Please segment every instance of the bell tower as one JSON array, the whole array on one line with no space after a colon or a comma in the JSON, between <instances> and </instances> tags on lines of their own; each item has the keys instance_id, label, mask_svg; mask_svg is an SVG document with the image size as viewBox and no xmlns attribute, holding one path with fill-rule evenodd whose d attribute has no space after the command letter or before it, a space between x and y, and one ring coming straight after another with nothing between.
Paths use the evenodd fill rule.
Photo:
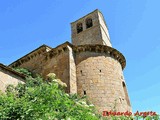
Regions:
<instances>
[{"instance_id":1,"label":"bell tower","mask_svg":"<svg viewBox=\"0 0 160 120\"><path fill-rule=\"evenodd\" d=\"M125 81L123 74L123 69L125 68L126 62L125 58L122 53L119 52L119 51L112 47L110 40L108 29L105 22L104 18L102 14L99 10L96 10L92 12L74 22L71 23L72 36L72 40L76 70L77 92L80 96L86 95L89 101L94 104L97 110L101 113L106 110L111 110L115 110L121 112L132 111L130 102Z\"/></svg>"},{"instance_id":2,"label":"bell tower","mask_svg":"<svg viewBox=\"0 0 160 120\"><path fill-rule=\"evenodd\" d=\"M111 48L111 44L108 29L105 22L104 18L101 12L97 9L96 10L83 17L79 19L74 22L71 23L72 37L72 44L75 45L85 45L89 44L91 45L96 44L110 46Z\"/></svg>"}]
</instances>

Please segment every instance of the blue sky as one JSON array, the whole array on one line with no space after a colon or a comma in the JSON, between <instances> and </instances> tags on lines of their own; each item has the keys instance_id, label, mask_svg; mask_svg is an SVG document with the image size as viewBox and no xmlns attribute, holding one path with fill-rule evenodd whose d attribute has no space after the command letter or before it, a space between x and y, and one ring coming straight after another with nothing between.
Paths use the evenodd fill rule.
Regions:
<instances>
[{"instance_id":1,"label":"blue sky","mask_svg":"<svg viewBox=\"0 0 160 120\"><path fill-rule=\"evenodd\" d=\"M127 65L124 71L125 78L132 106L133 112L137 110L142 111L149 111L151 110L160 113L160 44L160 6L159 8L160 2L159 0L96 0L92 1L80 0L37 0L1 0L0 3L0 62L7 65L43 44L46 44L52 47L56 47L58 45L66 41L71 42L71 34L70 23L98 8L103 14L105 18L107 25L109 29L110 36L113 47L123 53L127 61Z\"/></svg>"}]
</instances>

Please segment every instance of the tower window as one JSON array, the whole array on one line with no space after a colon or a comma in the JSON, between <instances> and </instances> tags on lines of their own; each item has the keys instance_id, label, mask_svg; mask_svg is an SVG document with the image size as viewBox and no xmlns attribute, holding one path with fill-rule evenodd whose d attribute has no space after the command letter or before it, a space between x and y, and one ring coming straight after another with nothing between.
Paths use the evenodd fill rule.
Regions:
<instances>
[{"instance_id":1,"label":"tower window","mask_svg":"<svg viewBox=\"0 0 160 120\"><path fill-rule=\"evenodd\" d=\"M89 28L93 26L92 20L93 19L89 18L87 19L86 20L86 28Z\"/></svg>"},{"instance_id":2,"label":"tower window","mask_svg":"<svg viewBox=\"0 0 160 120\"><path fill-rule=\"evenodd\" d=\"M83 31L83 28L82 23L78 23L77 26L77 33L79 33Z\"/></svg>"},{"instance_id":3,"label":"tower window","mask_svg":"<svg viewBox=\"0 0 160 120\"><path fill-rule=\"evenodd\" d=\"M86 91L84 91L84 95L86 95Z\"/></svg>"}]
</instances>

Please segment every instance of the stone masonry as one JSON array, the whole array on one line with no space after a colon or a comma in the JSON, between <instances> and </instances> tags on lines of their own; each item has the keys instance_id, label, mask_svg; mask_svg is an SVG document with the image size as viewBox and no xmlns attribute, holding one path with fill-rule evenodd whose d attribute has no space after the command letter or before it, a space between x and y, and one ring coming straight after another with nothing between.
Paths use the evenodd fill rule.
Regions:
<instances>
[{"instance_id":1,"label":"stone masonry","mask_svg":"<svg viewBox=\"0 0 160 120\"><path fill-rule=\"evenodd\" d=\"M7 86L11 84L15 86L19 83L24 83L25 76L24 75L17 72L6 66L2 64L0 64L0 91L5 92L5 91L7 87Z\"/></svg>"},{"instance_id":2,"label":"stone masonry","mask_svg":"<svg viewBox=\"0 0 160 120\"><path fill-rule=\"evenodd\" d=\"M33 73L37 73L41 74L46 79L46 75L53 72L57 75L57 77L67 84L66 92L72 94L76 93L82 96L86 95L89 101L94 104L98 111L101 112L105 110L112 110L115 106L117 111L131 111L131 107L129 97L127 91L126 85L123 74L123 69L125 68L126 62L125 57L117 50L112 47L110 40L108 29L105 22L104 18L102 14L99 10L96 10L81 18L76 21L71 23L72 35L72 43L66 42L60 45L55 48L52 48L46 45L43 45L19 59L9 65L11 67L21 67L26 68L33 72Z\"/></svg>"}]
</instances>

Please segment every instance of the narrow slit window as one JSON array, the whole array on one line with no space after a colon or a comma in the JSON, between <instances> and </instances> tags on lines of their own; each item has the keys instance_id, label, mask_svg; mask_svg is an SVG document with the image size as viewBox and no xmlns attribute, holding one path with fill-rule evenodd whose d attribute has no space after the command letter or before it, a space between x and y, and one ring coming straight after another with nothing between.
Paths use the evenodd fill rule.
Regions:
<instances>
[{"instance_id":1,"label":"narrow slit window","mask_svg":"<svg viewBox=\"0 0 160 120\"><path fill-rule=\"evenodd\" d=\"M119 97L120 103L122 103L121 97L120 99Z\"/></svg>"},{"instance_id":2,"label":"narrow slit window","mask_svg":"<svg viewBox=\"0 0 160 120\"><path fill-rule=\"evenodd\" d=\"M86 91L84 91L84 95L86 95Z\"/></svg>"},{"instance_id":3,"label":"narrow slit window","mask_svg":"<svg viewBox=\"0 0 160 120\"><path fill-rule=\"evenodd\" d=\"M80 72L82 75L82 70Z\"/></svg>"}]
</instances>

